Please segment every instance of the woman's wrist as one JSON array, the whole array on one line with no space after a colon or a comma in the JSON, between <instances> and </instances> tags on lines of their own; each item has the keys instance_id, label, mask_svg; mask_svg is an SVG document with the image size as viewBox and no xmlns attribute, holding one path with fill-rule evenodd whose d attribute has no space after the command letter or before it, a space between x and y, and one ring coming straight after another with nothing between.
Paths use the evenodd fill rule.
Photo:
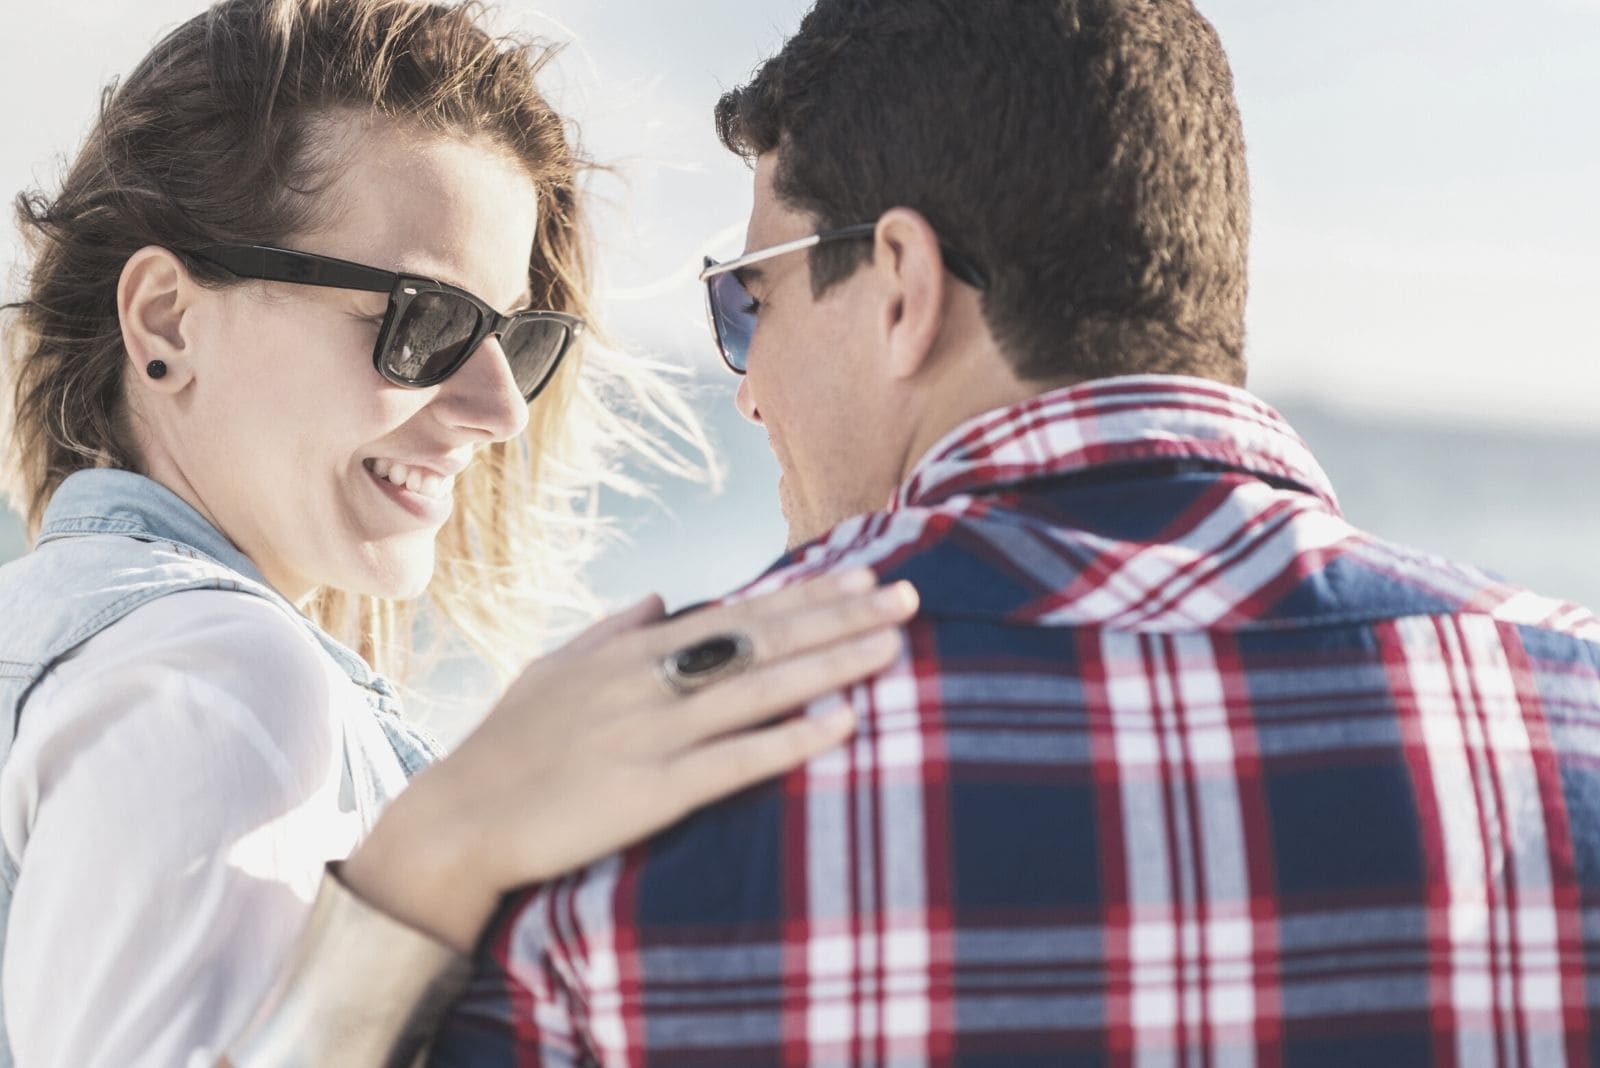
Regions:
<instances>
[{"instance_id":1,"label":"woman's wrist","mask_svg":"<svg viewBox=\"0 0 1600 1068\"><path fill-rule=\"evenodd\" d=\"M251 1025L231 1043L223 1063L234 1068L283 1068L331 1064L360 1068L383 1068L412 1062L462 987L470 971L470 957L371 906L343 884L338 864L330 864L306 925L278 979Z\"/></svg>"},{"instance_id":2,"label":"woman's wrist","mask_svg":"<svg viewBox=\"0 0 1600 1068\"><path fill-rule=\"evenodd\" d=\"M389 806L367 838L341 866L341 878L350 891L374 908L464 953L471 953L499 901L500 890L489 885L476 861L471 820L451 816L442 779L447 770L437 766L422 774Z\"/></svg>"}]
</instances>

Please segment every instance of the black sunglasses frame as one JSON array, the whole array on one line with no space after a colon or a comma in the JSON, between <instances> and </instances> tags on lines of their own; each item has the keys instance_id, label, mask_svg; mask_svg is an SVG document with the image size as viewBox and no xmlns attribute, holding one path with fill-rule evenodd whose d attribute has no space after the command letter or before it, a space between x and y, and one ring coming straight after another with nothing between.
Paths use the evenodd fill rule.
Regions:
<instances>
[{"instance_id":1,"label":"black sunglasses frame","mask_svg":"<svg viewBox=\"0 0 1600 1068\"><path fill-rule=\"evenodd\" d=\"M731 272L735 274L744 267L792 252L806 250L831 241L868 238L876 235L876 222L857 224L822 232L760 250L720 263L706 256L698 279L705 284L707 312L716 346L725 365L734 374L744 376L748 367L742 367L731 357L719 323L718 306L714 283L717 277ZM987 275L972 259L952 248L941 240L939 246L943 265L954 277L980 291L987 289L989 282Z\"/></svg>"},{"instance_id":2,"label":"black sunglasses frame","mask_svg":"<svg viewBox=\"0 0 1600 1068\"><path fill-rule=\"evenodd\" d=\"M504 315L467 290L425 277L398 273L327 256L269 246L251 245L212 245L191 250L192 257L223 269L239 278L389 294L389 302L373 351L373 367L387 381L406 388L427 388L443 382L461 367L489 336L499 337L515 324L537 321L552 321L565 328L561 346L534 385L522 395L530 403L547 385L574 342L586 329L582 318L552 310L526 310ZM446 294L468 303L478 314L478 326L455 360L439 373L412 379L395 372L385 358L393 334L410 304L424 294Z\"/></svg>"}]
</instances>

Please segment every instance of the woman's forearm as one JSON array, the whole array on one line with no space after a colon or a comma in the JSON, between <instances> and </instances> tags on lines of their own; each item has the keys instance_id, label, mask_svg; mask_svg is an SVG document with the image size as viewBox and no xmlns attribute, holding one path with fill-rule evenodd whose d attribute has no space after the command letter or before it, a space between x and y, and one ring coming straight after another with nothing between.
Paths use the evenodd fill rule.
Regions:
<instances>
[{"instance_id":1,"label":"woman's forearm","mask_svg":"<svg viewBox=\"0 0 1600 1068\"><path fill-rule=\"evenodd\" d=\"M341 879L338 865L329 866L306 926L256 1017L219 1063L234 1068L401 1068L412 1063L468 974L468 956L389 915L354 893Z\"/></svg>"},{"instance_id":2,"label":"woman's forearm","mask_svg":"<svg viewBox=\"0 0 1600 1068\"><path fill-rule=\"evenodd\" d=\"M471 822L451 809L450 769L442 765L427 770L385 810L374 829L345 862L329 865L311 913L278 978L245 1033L232 1043L222 1064L238 1068L386 1068L409 1065L468 976L469 955L498 898L471 868Z\"/></svg>"}]
</instances>

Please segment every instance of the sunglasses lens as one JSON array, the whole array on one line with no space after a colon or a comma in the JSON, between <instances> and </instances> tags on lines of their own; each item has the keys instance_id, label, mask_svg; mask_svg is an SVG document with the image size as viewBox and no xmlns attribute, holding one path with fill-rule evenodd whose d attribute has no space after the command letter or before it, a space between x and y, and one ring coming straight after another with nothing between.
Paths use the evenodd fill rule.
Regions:
<instances>
[{"instance_id":1,"label":"sunglasses lens","mask_svg":"<svg viewBox=\"0 0 1600 1068\"><path fill-rule=\"evenodd\" d=\"M453 294L444 292L422 292L415 295L406 306L385 347L384 359L387 369L397 378L407 383L429 385L446 378L468 355L467 349L481 321L478 310L470 303Z\"/></svg>"},{"instance_id":2,"label":"sunglasses lens","mask_svg":"<svg viewBox=\"0 0 1600 1068\"><path fill-rule=\"evenodd\" d=\"M745 373L750 343L756 324L756 318L752 311L753 298L731 270L711 277L707 282L709 306L715 332L725 359L734 371Z\"/></svg>"},{"instance_id":3,"label":"sunglasses lens","mask_svg":"<svg viewBox=\"0 0 1600 1068\"><path fill-rule=\"evenodd\" d=\"M531 317L514 319L501 336L500 341L517 384L524 397L530 400L547 382L555 370L568 345L571 331L566 324L558 320Z\"/></svg>"}]
</instances>

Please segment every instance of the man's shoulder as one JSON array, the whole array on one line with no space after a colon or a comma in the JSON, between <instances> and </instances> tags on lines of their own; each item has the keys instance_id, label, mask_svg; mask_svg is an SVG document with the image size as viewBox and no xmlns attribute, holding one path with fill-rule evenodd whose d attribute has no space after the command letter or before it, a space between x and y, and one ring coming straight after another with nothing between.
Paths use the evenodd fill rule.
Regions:
<instances>
[{"instance_id":1,"label":"man's shoulder","mask_svg":"<svg viewBox=\"0 0 1600 1068\"><path fill-rule=\"evenodd\" d=\"M1521 586L1488 571L1366 532L1307 495L1279 491L1250 503L1216 507L1186 525L1162 516L1160 531L1143 532L1069 521L1054 512L1055 502L1037 496L906 508L856 517L780 560L762 576L729 596L740 600L838 569L867 565L884 581L910 580L920 591L923 622L956 621L1162 634L1371 626L1403 618L1475 616L1600 647L1600 618L1583 606Z\"/></svg>"},{"instance_id":2,"label":"man's shoulder","mask_svg":"<svg viewBox=\"0 0 1600 1068\"><path fill-rule=\"evenodd\" d=\"M937 507L909 507L854 517L836 526L824 536L785 555L758 578L728 595L728 600L739 600L769 592L830 572L859 567L870 567L884 583L909 580L918 588L924 617L956 613L1005 615L1038 593L1038 578L1017 573L1011 564L1011 553L992 535L997 524L1019 527L1016 516L999 520L996 509L973 510L957 502Z\"/></svg>"},{"instance_id":3,"label":"man's shoulder","mask_svg":"<svg viewBox=\"0 0 1600 1068\"><path fill-rule=\"evenodd\" d=\"M1357 531L1354 536L1343 540L1283 588L1269 604L1264 604L1251 623L1258 628L1285 629L1299 625L1324 627L1343 623L1373 624L1418 617L1441 619L1477 618L1523 631L1531 640L1543 633L1545 640L1570 641L1589 646L1592 654L1600 657L1600 617L1583 605L1530 588L1494 572L1422 549Z\"/></svg>"}]
</instances>

